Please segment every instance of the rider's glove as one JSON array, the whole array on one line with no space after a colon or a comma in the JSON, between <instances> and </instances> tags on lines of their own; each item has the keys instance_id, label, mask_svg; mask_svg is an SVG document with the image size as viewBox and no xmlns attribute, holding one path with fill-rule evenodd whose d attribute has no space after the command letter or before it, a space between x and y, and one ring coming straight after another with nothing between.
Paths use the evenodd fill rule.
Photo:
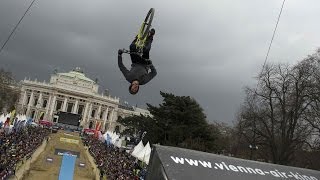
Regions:
<instances>
[{"instance_id":1,"label":"rider's glove","mask_svg":"<svg viewBox=\"0 0 320 180\"><path fill-rule=\"evenodd\" d=\"M123 52L123 50L119 49L118 51L118 55L121 56Z\"/></svg>"}]
</instances>

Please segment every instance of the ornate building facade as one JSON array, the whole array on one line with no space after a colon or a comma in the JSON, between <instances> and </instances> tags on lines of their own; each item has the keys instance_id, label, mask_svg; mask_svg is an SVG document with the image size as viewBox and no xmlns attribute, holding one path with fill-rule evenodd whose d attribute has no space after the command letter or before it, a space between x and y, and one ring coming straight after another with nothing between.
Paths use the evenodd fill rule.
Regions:
<instances>
[{"instance_id":1,"label":"ornate building facade","mask_svg":"<svg viewBox=\"0 0 320 180\"><path fill-rule=\"evenodd\" d=\"M100 94L98 93L99 85L94 81L85 76L79 67L75 69L67 73L55 73L50 77L50 83L27 80L21 81L21 92L17 108L17 112L23 114L36 120L42 119L57 122L58 118L57 114L59 111L72 113L81 115L80 126L87 128L95 128L96 123L101 123L101 130L115 130L116 128L123 129L117 122L118 117L125 117L133 115L150 115L149 111L139 108L120 105L120 99L116 97L111 97L108 92Z\"/></svg>"}]
</instances>

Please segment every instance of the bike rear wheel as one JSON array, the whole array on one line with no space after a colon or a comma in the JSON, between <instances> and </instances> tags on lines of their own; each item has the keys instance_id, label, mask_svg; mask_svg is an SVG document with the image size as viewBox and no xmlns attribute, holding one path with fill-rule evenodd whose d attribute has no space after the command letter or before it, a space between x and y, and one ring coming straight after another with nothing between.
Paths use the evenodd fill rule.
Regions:
<instances>
[{"instance_id":1,"label":"bike rear wheel","mask_svg":"<svg viewBox=\"0 0 320 180\"><path fill-rule=\"evenodd\" d=\"M147 36L151 27L154 14L155 10L154 8L151 8L148 13L145 19L141 28L141 32L140 30L141 35L141 39L145 39Z\"/></svg>"}]
</instances>

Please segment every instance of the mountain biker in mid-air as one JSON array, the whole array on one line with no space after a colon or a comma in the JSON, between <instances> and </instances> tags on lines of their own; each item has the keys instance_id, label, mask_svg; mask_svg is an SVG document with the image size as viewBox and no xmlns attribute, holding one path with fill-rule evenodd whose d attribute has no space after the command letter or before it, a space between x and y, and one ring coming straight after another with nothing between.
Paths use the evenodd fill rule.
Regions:
<instances>
[{"instance_id":1,"label":"mountain biker in mid-air","mask_svg":"<svg viewBox=\"0 0 320 180\"><path fill-rule=\"evenodd\" d=\"M124 50L119 49L118 54L118 65L121 71L125 77L126 79L130 84L129 88L129 92L134 95L135 94L139 91L139 85L143 85L147 83L156 76L157 72L154 66L153 65L151 60L149 60L149 54L155 31L154 29L151 29L148 35L144 46L142 52L142 56L137 53L138 49L136 45L137 37L133 41L130 46L130 55L132 63L131 65L131 69L129 70L125 67L122 61L122 53L124 53ZM149 69L151 70L149 73Z\"/></svg>"}]
</instances>

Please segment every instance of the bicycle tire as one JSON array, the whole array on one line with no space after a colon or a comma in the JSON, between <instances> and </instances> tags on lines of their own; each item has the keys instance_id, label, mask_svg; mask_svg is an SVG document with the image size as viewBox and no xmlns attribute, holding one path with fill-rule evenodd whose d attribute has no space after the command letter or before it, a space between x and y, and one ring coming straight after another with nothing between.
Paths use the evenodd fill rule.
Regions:
<instances>
[{"instance_id":1,"label":"bicycle tire","mask_svg":"<svg viewBox=\"0 0 320 180\"><path fill-rule=\"evenodd\" d=\"M145 39L147 36L151 27L152 22L155 10L154 8L151 8L147 14L146 18L145 18L143 26L144 26L142 31L142 35L141 39ZM148 26L145 26L146 25Z\"/></svg>"}]
</instances>

